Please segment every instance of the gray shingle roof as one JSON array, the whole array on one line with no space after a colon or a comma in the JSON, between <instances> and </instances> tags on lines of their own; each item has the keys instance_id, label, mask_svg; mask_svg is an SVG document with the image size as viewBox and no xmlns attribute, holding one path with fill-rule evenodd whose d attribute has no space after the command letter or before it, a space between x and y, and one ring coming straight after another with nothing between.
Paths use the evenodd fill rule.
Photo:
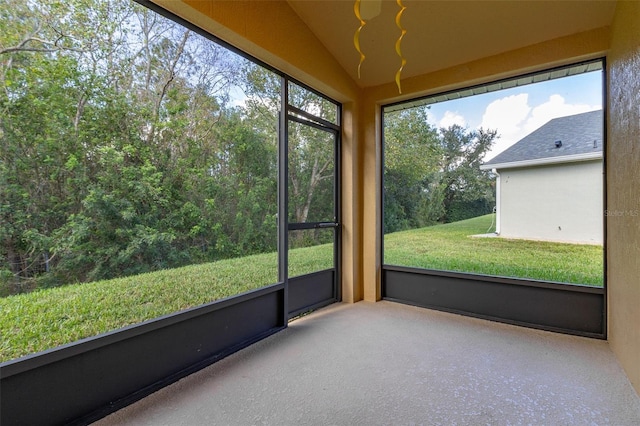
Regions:
<instances>
[{"instance_id":1,"label":"gray shingle roof","mask_svg":"<svg viewBox=\"0 0 640 426\"><path fill-rule=\"evenodd\" d=\"M603 140L603 115L602 110L588 112L570 116L555 118L531 133L483 165L484 166L525 161L546 159L559 157L602 152ZM556 141L561 141L561 146L556 148Z\"/></svg>"}]
</instances>

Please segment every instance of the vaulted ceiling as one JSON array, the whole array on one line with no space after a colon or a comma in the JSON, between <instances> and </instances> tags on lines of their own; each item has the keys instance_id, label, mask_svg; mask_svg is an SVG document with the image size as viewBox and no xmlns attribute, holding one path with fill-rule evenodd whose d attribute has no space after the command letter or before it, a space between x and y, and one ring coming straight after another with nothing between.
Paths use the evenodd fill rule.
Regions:
<instances>
[{"instance_id":1,"label":"vaulted ceiling","mask_svg":"<svg viewBox=\"0 0 640 426\"><path fill-rule=\"evenodd\" d=\"M616 1L540 1L522 0L500 1L459 1L403 0L402 4L406 7L400 22L407 32L402 41L401 49L407 63L402 72L402 78L415 76L469 62L478 59L561 37L610 25L615 11ZM354 0L287 0L291 7L342 66L362 88L393 82L401 61L395 50L395 44L401 32L396 23L396 15L400 9L396 0L361 0L363 14L375 14L379 8L377 15L367 20L360 34L361 49L366 57L362 65L360 79L357 72L360 57L354 46L354 34L360 24L354 13Z\"/></svg>"}]
</instances>

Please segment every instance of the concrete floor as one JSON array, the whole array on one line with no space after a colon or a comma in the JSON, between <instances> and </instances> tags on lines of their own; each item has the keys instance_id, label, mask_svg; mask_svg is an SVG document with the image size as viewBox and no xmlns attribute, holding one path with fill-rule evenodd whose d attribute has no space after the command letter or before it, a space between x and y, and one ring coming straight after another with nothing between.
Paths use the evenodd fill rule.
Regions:
<instances>
[{"instance_id":1,"label":"concrete floor","mask_svg":"<svg viewBox=\"0 0 640 426\"><path fill-rule=\"evenodd\" d=\"M98 422L99 426L116 425L616 425L640 425L640 401L605 341L563 335L507 325L383 301L378 303L336 304L291 323L289 328L184 379Z\"/></svg>"}]
</instances>

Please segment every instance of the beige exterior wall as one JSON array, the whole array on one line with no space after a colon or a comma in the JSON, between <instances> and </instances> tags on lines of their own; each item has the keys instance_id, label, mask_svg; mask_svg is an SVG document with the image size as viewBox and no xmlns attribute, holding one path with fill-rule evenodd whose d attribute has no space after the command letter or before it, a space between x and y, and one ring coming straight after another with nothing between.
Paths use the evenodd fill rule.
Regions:
<instances>
[{"instance_id":1,"label":"beige exterior wall","mask_svg":"<svg viewBox=\"0 0 640 426\"><path fill-rule=\"evenodd\" d=\"M499 170L500 176L500 236L507 238L517 238L577 243L603 244L603 168L602 161L588 161L545 166L505 169Z\"/></svg>"},{"instance_id":2,"label":"beige exterior wall","mask_svg":"<svg viewBox=\"0 0 640 426\"><path fill-rule=\"evenodd\" d=\"M611 346L637 392L640 393L640 71L640 1L622 1L617 4L612 30L611 48L608 58L608 121L606 162L607 176L607 255L608 272L607 276L608 298L608 338Z\"/></svg>"}]
</instances>

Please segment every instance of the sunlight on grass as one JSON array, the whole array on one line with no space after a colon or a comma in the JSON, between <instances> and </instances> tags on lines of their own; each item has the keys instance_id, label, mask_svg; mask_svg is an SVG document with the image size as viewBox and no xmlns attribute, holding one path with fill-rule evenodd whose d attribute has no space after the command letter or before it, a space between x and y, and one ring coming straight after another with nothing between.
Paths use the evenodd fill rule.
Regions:
<instances>
[{"instance_id":1,"label":"sunlight on grass","mask_svg":"<svg viewBox=\"0 0 640 426\"><path fill-rule=\"evenodd\" d=\"M277 282L277 253L269 253L196 265L105 281L72 285L0 298L0 360L5 361L96 335L273 284ZM492 214L464 221L385 235L384 242L386 264L569 283L603 286L603 251L601 246L566 244L494 238L473 238L469 235L486 233L492 222ZM332 244L290 250L289 275L295 276L332 267Z\"/></svg>"},{"instance_id":2,"label":"sunlight on grass","mask_svg":"<svg viewBox=\"0 0 640 426\"><path fill-rule=\"evenodd\" d=\"M603 246L558 243L497 238L479 238L470 236L488 232L492 225L493 215L488 215L453 223L388 234L384 238L384 264L472 273L595 286L603 286Z\"/></svg>"},{"instance_id":3,"label":"sunlight on grass","mask_svg":"<svg viewBox=\"0 0 640 426\"><path fill-rule=\"evenodd\" d=\"M273 284L277 282L277 253L263 254L155 272L122 278L41 290L30 293L0 298L0 361L5 361L58 346L148 320ZM293 250L290 272L292 276L332 267L332 245L326 244L319 246Z\"/></svg>"}]
</instances>

